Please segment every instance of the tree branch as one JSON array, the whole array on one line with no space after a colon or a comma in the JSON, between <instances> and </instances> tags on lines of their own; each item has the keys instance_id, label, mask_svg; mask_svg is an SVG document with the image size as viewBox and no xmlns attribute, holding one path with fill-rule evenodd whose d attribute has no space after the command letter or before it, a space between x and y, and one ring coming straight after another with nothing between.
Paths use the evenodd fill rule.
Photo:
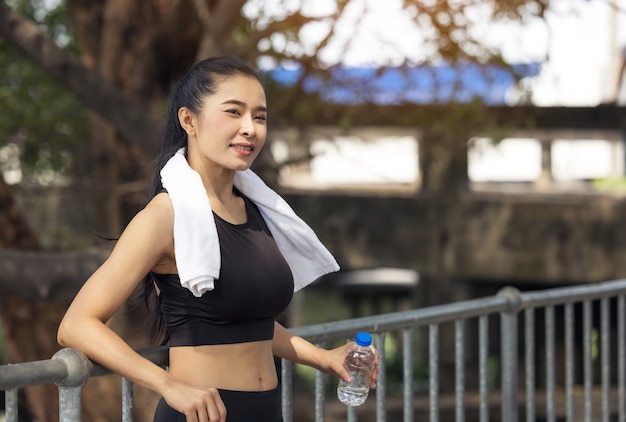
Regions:
<instances>
[{"instance_id":1,"label":"tree branch","mask_svg":"<svg viewBox=\"0 0 626 422\"><path fill-rule=\"evenodd\" d=\"M147 154L152 155L158 145L158 125L153 117L148 113L144 107L138 105L105 80L96 72L89 69L43 34L34 23L14 12L2 2L0 2L0 35L17 48L26 56L75 95L80 102L111 124L126 138L131 142L140 146Z\"/></svg>"},{"instance_id":2,"label":"tree branch","mask_svg":"<svg viewBox=\"0 0 626 422\"><path fill-rule=\"evenodd\" d=\"M241 9L247 0L222 0L216 3L215 10L210 10L210 14L206 13L205 8L198 10L199 16L209 20L201 22L204 29L203 35L196 55L196 62L210 56L226 53L225 48L237 22L241 17ZM195 6L198 7L200 1L194 1Z\"/></svg>"}]
</instances>

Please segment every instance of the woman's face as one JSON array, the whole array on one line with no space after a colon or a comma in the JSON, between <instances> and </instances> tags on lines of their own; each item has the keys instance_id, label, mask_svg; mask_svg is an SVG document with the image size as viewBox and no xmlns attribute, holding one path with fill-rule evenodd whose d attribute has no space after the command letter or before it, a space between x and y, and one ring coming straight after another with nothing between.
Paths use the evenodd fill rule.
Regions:
<instances>
[{"instance_id":1,"label":"woman's face","mask_svg":"<svg viewBox=\"0 0 626 422\"><path fill-rule=\"evenodd\" d=\"M246 75L237 74L232 76L219 78L216 82L216 90L213 94L206 97L201 111L197 115L189 112L187 117L179 111L179 117L188 134L190 155L197 152L205 159L212 163L229 170L244 170L250 167L254 160L258 155L265 142L267 134L267 111L265 94L261 85L257 79Z\"/></svg>"}]
</instances>

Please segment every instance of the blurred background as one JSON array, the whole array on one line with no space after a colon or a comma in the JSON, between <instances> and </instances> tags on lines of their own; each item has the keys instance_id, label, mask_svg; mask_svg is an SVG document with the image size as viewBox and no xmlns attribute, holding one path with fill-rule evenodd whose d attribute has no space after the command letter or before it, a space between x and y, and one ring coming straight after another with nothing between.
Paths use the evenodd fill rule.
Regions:
<instances>
[{"instance_id":1,"label":"blurred background","mask_svg":"<svg viewBox=\"0 0 626 422\"><path fill-rule=\"evenodd\" d=\"M298 293L284 318L286 325L297 326L463 300L492 294L507 284L526 290L604 281L626 276L626 224L623 220L626 185L626 0L179 0L1 0L0 5L0 341L0 362L9 363L48 359L57 351L56 326L76 291L109 252L96 235L115 238L144 203L171 84L198 60L213 55L234 54L256 65L264 77L269 107L269 142L253 168L295 208L337 258L343 270ZM84 393L86 420L115 420L119 414L119 381L110 377L90 380ZM26 388L20 400L30 420L56 420L57 392L52 386ZM134 347L145 347L141 314L125 309L110 322ZM136 420L149 420L155 399L150 392L137 391Z\"/></svg>"}]
</instances>

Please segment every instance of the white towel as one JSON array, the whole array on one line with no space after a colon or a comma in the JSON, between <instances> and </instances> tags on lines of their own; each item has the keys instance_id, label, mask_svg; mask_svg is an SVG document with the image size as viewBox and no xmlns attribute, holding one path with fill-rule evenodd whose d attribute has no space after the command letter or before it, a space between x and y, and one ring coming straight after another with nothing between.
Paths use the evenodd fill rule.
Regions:
<instances>
[{"instance_id":1,"label":"white towel","mask_svg":"<svg viewBox=\"0 0 626 422\"><path fill-rule=\"evenodd\" d=\"M174 210L174 243L177 266L182 286L187 288L197 297L214 288L214 280L219 278L220 264L220 255L219 242L211 206L199 174L190 168L185 157L185 149L181 148L166 164L161 171L162 184L169 194ZM237 189L256 204L291 270L294 278L294 291L301 289L323 275L340 270L337 262L308 225L298 217L284 199L269 187L251 170L236 172L234 182Z\"/></svg>"}]
</instances>

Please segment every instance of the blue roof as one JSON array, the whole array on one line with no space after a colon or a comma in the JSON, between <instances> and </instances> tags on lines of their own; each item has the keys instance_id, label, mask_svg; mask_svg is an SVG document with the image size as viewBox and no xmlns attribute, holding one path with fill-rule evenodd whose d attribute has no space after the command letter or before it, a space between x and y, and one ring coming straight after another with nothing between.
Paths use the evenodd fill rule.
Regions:
<instances>
[{"instance_id":1,"label":"blue roof","mask_svg":"<svg viewBox=\"0 0 626 422\"><path fill-rule=\"evenodd\" d=\"M418 66L410 68L337 67L331 70L331 77L327 79L316 75L308 77L304 83L304 90L310 93L318 93L324 100L342 104L371 103L385 105L408 103L424 104L433 103L443 103L451 101L465 102L478 98L491 105L504 104L507 91L515 86L516 82L511 72L495 65L481 65L467 63L454 66ZM302 69L292 69L278 68L267 72L275 81L288 86L293 85L302 73ZM524 78L538 75L541 67L539 63L512 65L513 70Z\"/></svg>"}]
</instances>

